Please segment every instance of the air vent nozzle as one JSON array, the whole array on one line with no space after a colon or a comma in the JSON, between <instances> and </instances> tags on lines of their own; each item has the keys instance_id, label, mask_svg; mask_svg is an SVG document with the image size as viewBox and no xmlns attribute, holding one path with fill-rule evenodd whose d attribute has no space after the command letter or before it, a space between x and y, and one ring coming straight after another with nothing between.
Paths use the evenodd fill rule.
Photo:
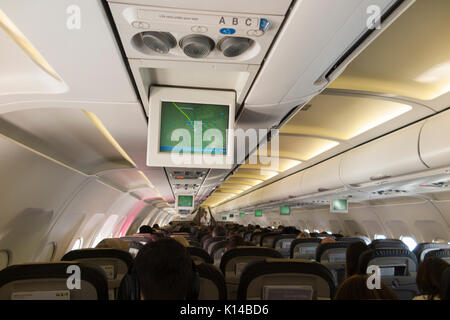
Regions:
<instances>
[{"instance_id":1,"label":"air vent nozzle","mask_svg":"<svg viewBox=\"0 0 450 320\"><path fill-rule=\"evenodd\" d=\"M170 50L176 46L176 40L172 34L167 32L148 31L141 34L143 44L150 49L158 53L163 54L167 54Z\"/></svg>"},{"instance_id":2,"label":"air vent nozzle","mask_svg":"<svg viewBox=\"0 0 450 320\"><path fill-rule=\"evenodd\" d=\"M250 48L253 42L251 39L243 37L224 37L219 41L218 45L218 49L223 52L224 56L229 57L235 57L240 55L246 51Z\"/></svg>"},{"instance_id":3,"label":"air vent nozzle","mask_svg":"<svg viewBox=\"0 0 450 320\"><path fill-rule=\"evenodd\" d=\"M194 58L204 58L209 55L210 52L214 49L215 45L214 41L210 38L206 36L193 34L194 35L188 35L182 38L179 44L182 49L187 56Z\"/></svg>"}]
</instances>

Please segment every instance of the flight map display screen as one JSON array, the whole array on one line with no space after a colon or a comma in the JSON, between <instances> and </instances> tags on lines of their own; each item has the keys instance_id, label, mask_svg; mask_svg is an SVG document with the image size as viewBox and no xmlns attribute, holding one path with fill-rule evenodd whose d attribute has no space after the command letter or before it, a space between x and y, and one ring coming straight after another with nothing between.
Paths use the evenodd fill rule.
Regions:
<instances>
[{"instance_id":1,"label":"flight map display screen","mask_svg":"<svg viewBox=\"0 0 450 320\"><path fill-rule=\"evenodd\" d=\"M201 104L190 103L161 101L160 141L159 152L199 153L219 154L223 155L227 154L227 131L229 123L229 105L223 105Z\"/></svg>"}]
</instances>

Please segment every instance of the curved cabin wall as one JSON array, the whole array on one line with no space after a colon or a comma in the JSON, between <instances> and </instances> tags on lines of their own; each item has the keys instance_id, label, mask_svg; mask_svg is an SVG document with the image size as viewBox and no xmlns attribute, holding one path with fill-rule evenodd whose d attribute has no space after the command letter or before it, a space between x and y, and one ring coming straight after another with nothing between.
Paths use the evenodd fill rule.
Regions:
<instances>
[{"instance_id":1,"label":"curved cabin wall","mask_svg":"<svg viewBox=\"0 0 450 320\"><path fill-rule=\"evenodd\" d=\"M282 201L294 196L298 197L310 195L319 198L321 191L337 191L345 185L353 188L361 184L371 183L380 179L387 182L391 178L398 177L433 169L450 166L450 109L434 116L377 139L315 166L225 203L215 208L215 212L219 213L225 211L235 210L248 205L257 206L275 200ZM397 231L391 230L385 225L395 214L400 215L403 207L409 207L404 213L404 220L408 222L410 230L420 238L427 241L434 240L429 238L430 232L422 236L415 222L429 225L428 221L437 221L445 230L435 230L439 234L448 234L450 226L450 210L442 209L439 202L429 200L425 205L397 206L371 206L364 210L351 207L349 215L341 214L331 214L334 218L330 219L329 208L307 210L293 209L289 221L295 225L298 220L311 222L305 226L310 229L319 227L321 219L316 213L322 211L324 221L332 220L336 221L328 226L334 232L338 232L339 226L347 232L353 233L352 227L347 223L354 218L360 221L360 229L368 233L385 232L387 236L395 236ZM361 210L365 211L364 217L356 218L353 213ZM259 221L254 216L251 222ZM387 219L382 216L386 211ZM409 216L407 212L415 212ZM315 214L309 216L308 212ZM424 213L428 215L425 220ZM306 217L301 217L304 212Z\"/></svg>"},{"instance_id":2,"label":"curved cabin wall","mask_svg":"<svg viewBox=\"0 0 450 320\"><path fill-rule=\"evenodd\" d=\"M0 224L0 251L9 253L9 265L51 259L55 261L59 260L67 251L71 250L77 239L83 238L83 247L91 246L99 233L106 230L103 227L110 217L114 215L114 224L108 229L106 233L115 233L121 225L129 212L140 200L98 181L96 176L88 176L46 158L6 138L0 137L0 201L1 205Z\"/></svg>"}]
</instances>

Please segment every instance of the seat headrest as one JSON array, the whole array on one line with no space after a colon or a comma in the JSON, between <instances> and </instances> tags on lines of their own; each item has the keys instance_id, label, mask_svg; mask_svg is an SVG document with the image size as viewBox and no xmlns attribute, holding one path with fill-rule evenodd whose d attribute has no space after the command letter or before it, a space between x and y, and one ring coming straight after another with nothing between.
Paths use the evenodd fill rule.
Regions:
<instances>
[{"instance_id":1,"label":"seat headrest","mask_svg":"<svg viewBox=\"0 0 450 320\"><path fill-rule=\"evenodd\" d=\"M94 265L86 264L75 261L67 261L65 262L43 263L37 263L14 265L8 267L0 271L0 289L10 283L17 281L47 279L61 279L65 285L71 273L68 273L68 268L74 265L80 267L80 273L81 281L89 282L96 289L96 300L108 300L108 284L105 272L101 268ZM83 299L83 285L80 289L68 290L77 294L79 299ZM42 282L37 282L35 286L39 286L43 284ZM39 290L30 290L33 291L40 291L39 288L35 288ZM44 289L43 291L48 291L48 289Z\"/></svg>"},{"instance_id":2,"label":"seat headrest","mask_svg":"<svg viewBox=\"0 0 450 320\"><path fill-rule=\"evenodd\" d=\"M91 259L106 258L117 259L125 262L129 269L132 265L134 260L132 256L129 252L117 249L100 248L87 248L85 249L73 250L65 254L61 259L61 261L74 261L82 259Z\"/></svg>"},{"instance_id":3,"label":"seat headrest","mask_svg":"<svg viewBox=\"0 0 450 320\"><path fill-rule=\"evenodd\" d=\"M427 251L431 249L437 249L435 250L442 248L450 248L450 246L449 244L439 243L420 243L414 248L413 253L415 253L417 258L419 262L423 260L424 260L424 253L426 254L425 250L426 251Z\"/></svg>"},{"instance_id":4,"label":"seat headrest","mask_svg":"<svg viewBox=\"0 0 450 320\"><path fill-rule=\"evenodd\" d=\"M213 259L211 257L204 249L192 246L188 246L187 249L192 258L192 256L195 256L201 258L204 262L212 264L213 263L214 263Z\"/></svg>"},{"instance_id":5,"label":"seat headrest","mask_svg":"<svg viewBox=\"0 0 450 320\"><path fill-rule=\"evenodd\" d=\"M282 258L282 254L272 248L259 247L243 246L238 246L240 247L229 249L231 250L226 251L222 257L220 264L220 268L225 275L225 267L228 262L232 259L237 257L254 256L260 256L278 258Z\"/></svg>"},{"instance_id":6,"label":"seat headrest","mask_svg":"<svg viewBox=\"0 0 450 320\"><path fill-rule=\"evenodd\" d=\"M323 265L317 262L298 259L268 258L263 261L255 262L247 266L241 275L237 298L239 300L245 300L247 295L247 288L252 280L258 277L270 274L278 274L282 273L291 274L305 274L314 275L323 279L328 283L330 294L330 298L334 297L336 288L334 283L333 276L329 270Z\"/></svg>"},{"instance_id":7,"label":"seat headrest","mask_svg":"<svg viewBox=\"0 0 450 320\"><path fill-rule=\"evenodd\" d=\"M416 256L412 252L407 249L395 248L385 248L383 249L370 249L362 253L359 259L358 265L359 265L358 269L360 274L365 274L368 266L369 266L371 261L375 259L384 258L390 258L394 257L405 258L409 259L412 265L413 269L412 271L416 272L418 264Z\"/></svg>"},{"instance_id":8,"label":"seat headrest","mask_svg":"<svg viewBox=\"0 0 450 320\"><path fill-rule=\"evenodd\" d=\"M364 239L357 237L339 237L338 240L340 242L362 242L366 243Z\"/></svg>"},{"instance_id":9,"label":"seat headrest","mask_svg":"<svg viewBox=\"0 0 450 320\"><path fill-rule=\"evenodd\" d=\"M442 259L446 259L450 258L450 248L442 248L444 249L435 250L431 251L426 254L424 258L431 257L438 257Z\"/></svg>"},{"instance_id":10,"label":"seat headrest","mask_svg":"<svg viewBox=\"0 0 450 320\"><path fill-rule=\"evenodd\" d=\"M398 239L378 239L372 241L369 246L371 249L388 248L401 248L408 249L407 245L402 241Z\"/></svg>"},{"instance_id":11,"label":"seat headrest","mask_svg":"<svg viewBox=\"0 0 450 320\"><path fill-rule=\"evenodd\" d=\"M278 241L285 239L292 239L292 240L296 239L297 235L298 234L281 234L277 236L276 236L273 242L273 247L275 247Z\"/></svg>"},{"instance_id":12,"label":"seat headrest","mask_svg":"<svg viewBox=\"0 0 450 320\"><path fill-rule=\"evenodd\" d=\"M318 261L320 262L322 256L326 251L334 249L348 248L348 247L351 243L352 242L338 241L336 242L330 242L322 244L319 245L316 251L316 261Z\"/></svg>"}]
</instances>

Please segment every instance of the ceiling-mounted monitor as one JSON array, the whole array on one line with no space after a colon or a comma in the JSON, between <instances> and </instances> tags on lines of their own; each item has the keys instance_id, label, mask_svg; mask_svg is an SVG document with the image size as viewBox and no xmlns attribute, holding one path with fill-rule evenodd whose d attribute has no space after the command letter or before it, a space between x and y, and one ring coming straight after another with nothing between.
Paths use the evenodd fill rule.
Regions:
<instances>
[{"instance_id":1,"label":"ceiling-mounted monitor","mask_svg":"<svg viewBox=\"0 0 450 320\"><path fill-rule=\"evenodd\" d=\"M262 215L262 210L255 210L254 214L255 216L256 217L261 217Z\"/></svg>"},{"instance_id":2,"label":"ceiling-mounted monitor","mask_svg":"<svg viewBox=\"0 0 450 320\"><path fill-rule=\"evenodd\" d=\"M176 196L176 205L175 203L176 208L180 211L185 211L189 212L190 210L194 209L194 195L190 194L180 194Z\"/></svg>"},{"instance_id":3,"label":"ceiling-mounted monitor","mask_svg":"<svg viewBox=\"0 0 450 320\"><path fill-rule=\"evenodd\" d=\"M150 101L147 153L147 166L156 166L192 168L212 168L231 169L234 163L234 142L233 133L235 114L235 91L228 91L163 87L150 87Z\"/></svg>"},{"instance_id":4,"label":"ceiling-mounted monitor","mask_svg":"<svg viewBox=\"0 0 450 320\"><path fill-rule=\"evenodd\" d=\"M240 212L239 215L239 217L245 217L245 213L244 212Z\"/></svg>"},{"instance_id":5,"label":"ceiling-mounted monitor","mask_svg":"<svg viewBox=\"0 0 450 320\"><path fill-rule=\"evenodd\" d=\"M335 199L331 201L330 202L330 212L335 213L348 213L348 200L346 199Z\"/></svg>"},{"instance_id":6,"label":"ceiling-mounted monitor","mask_svg":"<svg viewBox=\"0 0 450 320\"><path fill-rule=\"evenodd\" d=\"M280 207L280 215L290 215L290 206L286 205L284 205Z\"/></svg>"}]
</instances>

